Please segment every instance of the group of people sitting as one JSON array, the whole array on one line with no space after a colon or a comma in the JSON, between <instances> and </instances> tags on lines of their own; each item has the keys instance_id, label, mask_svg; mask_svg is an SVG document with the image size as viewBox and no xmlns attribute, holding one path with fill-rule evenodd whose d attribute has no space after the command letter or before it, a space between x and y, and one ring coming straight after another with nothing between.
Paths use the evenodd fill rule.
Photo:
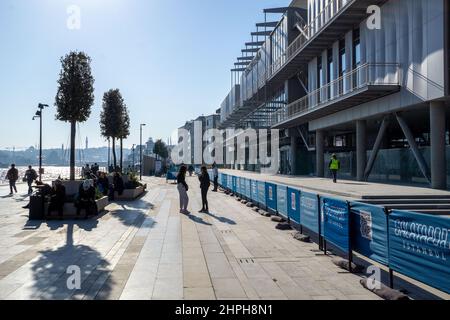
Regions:
<instances>
[{"instance_id":1,"label":"group of people sitting","mask_svg":"<svg viewBox=\"0 0 450 320\"><path fill-rule=\"evenodd\" d=\"M65 186L63 184L61 179L57 179L52 186L36 180L36 185L37 191L36 196L44 198L49 203L47 212L45 213L49 216L54 212L58 212L58 216L62 219L64 208L64 203L73 201L77 210L77 216L80 216L83 209L86 213L85 218L97 215L98 211L96 201L98 192L103 196L108 196L110 200L114 200L115 192L121 195L125 188L124 182L122 176L119 172L114 172L112 184L110 183L106 173L102 172L97 172L97 176L91 173L80 185L77 193L73 198L67 195ZM30 204L22 208L28 209L30 208Z\"/></svg>"},{"instance_id":2,"label":"group of people sitting","mask_svg":"<svg viewBox=\"0 0 450 320\"><path fill-rule=\"evenodd\" d=\"M49 217L54 211L58 212L58 217L63 218L64 204L70 200L66 193L66 189L61 180L57 179L52 186L51 186L40 181L36 181L36 187L38 190L35 196L39 197L48 202L48 208L46 213ZM85 210L86 214L85 219L97 214L96 196L97 194L96 187L93 180L85 179L80 185L77 193L73 200L77 211L77 216L81 216L81 211ZM22 208L29 209L30 207L30 202L28 205Z\"/></svg>"}]
</instances>

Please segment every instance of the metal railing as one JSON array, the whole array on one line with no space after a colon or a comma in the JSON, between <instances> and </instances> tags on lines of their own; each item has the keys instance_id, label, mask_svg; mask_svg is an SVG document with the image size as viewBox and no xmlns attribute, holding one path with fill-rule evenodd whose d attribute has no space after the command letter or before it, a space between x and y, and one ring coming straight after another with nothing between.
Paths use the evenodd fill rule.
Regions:
<instances>
[{"instance_id":1,"label":"metal railing","mask_svg":"<svg viewBox=\"0 0 450 320\"><path fill-rule=\"evenodd\" d=\"M287 61L297 54L300 49L302 49L309 39L322 30L327 24L353 1L349 0L330 0L329 2L309 24L304 27L300 34L290 45L287 50Z\"/></svg>"},{"instance_id":2,"label":"metal railing","mask_svg":"<svg viewBox=\"0 0 450 320\"><path fill-rule=\"evenodd\" d=\"M400 65L396 63L367 63L355 69L341 77L312 92L296 101L272 114L271 121L272 126L291 119L300 115L320 108L324 105L339 99L344 98L361 89L370 86L396 86L400 85Z\"/></svg>"}]
</instances>

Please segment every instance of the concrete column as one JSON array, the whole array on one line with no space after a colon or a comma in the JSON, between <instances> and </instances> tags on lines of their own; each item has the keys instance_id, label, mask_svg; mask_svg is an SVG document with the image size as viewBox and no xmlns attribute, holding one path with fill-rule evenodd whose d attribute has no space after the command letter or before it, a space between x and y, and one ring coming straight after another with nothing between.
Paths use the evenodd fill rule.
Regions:
<instances>
[{"instance_id":1,"label":"concrete column","mask_svg":"<svg viewBox=\"0 0 450 320\"><path fill-rule=\"evenodd\" d=\"M440 102L430 102L430 127L431 149L431 184L433 189L447 189L447 179L446 156L446 109L444 103Z\"/></svg>"},{"instance_id":2,"label":"concrete column","mask_svg":"<svg viewBox=\"0 0 450 320\"><path fill-rule=\"evenodd\" d=\"M298 161L297 163L298 143L298 138L295 136L291 136L291 175L297 175L297 167Z\"/></svg>"},{"instance_id":3,"label":"concrete column","mask_svg":"<svg viewBox=\"0 0 450 320\"><path fill-rule=\"evenodd\" d=\"M366 132L367 122L364 120L358 120L356 123L356 147L357 169L357 181L364 181L364 176L367 160L367 143Z\"/></svg>"},{"instance_id":4,"label":"concrete column","mask_svg":"<svg viewBox=\"0 0 450 320\"><path fill-rule=\"evenodd\" d=\"M324 172L324 137L325 139L324 132L321 130L317 130L316 133L316 167L317 177L321 177L322 179L325 175Z\"/></svg>"}]
</instances>

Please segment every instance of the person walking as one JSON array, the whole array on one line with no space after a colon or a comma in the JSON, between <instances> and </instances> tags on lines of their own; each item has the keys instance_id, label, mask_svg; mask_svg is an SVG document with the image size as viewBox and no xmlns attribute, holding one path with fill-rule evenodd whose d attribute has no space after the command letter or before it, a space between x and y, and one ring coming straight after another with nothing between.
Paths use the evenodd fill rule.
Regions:
<instances>
[{"instance_id":1,"label":"person walking","mask_svg":"<svg viewBox=\"0 0 450 320\"><path fill-rule=\"evenodd\" d=\"M32 185L34 181L38 178L38 176L37 172L33 169L31 165L30 165L25 173L25 181L27 182L28 186L28 193L30 196L33 192Z\"/></svg>"},{"instance_id":2,"label":"person walking","mask_svg":"<svg viewBox=\"0 0 450 320\"><path fill-rule=\"evenodd\" d=\"M8 170L6 178L9 180L10 191L10 195L13 195L15 191L16 194L17 192L17 190L16 183L19 177L19 174L17 169L15 166L15 164L12 164L10 169Z\"/></svg>"},{"instance_id":3,"label":"person walking","mask_svg":"<svg viewBox=\"0 0 450 320\"><path fill-rule=\"evenodd\" d=\"M180 201L180 213L186 214L190 214L190 213L187 209L189 201L189 198L187 192L189 188L186 182L186 176L187 170L186 166L181 166L179 172L177 176L177 188L179 193Z\"/></svg>"},{"instance_id":4,"label":"person walking","mask_svg":"<svg viewBox=\"0 0 450 320\"><path fill-rule=\"evenodd\" d=\"M218 178L219 174L216 162L214 162L212 166L213 173L213 177L214 187L213 192L217 192L218 190Z\"/></svg>"},{"instance_id":5,"label":"person walking","mask_svg":"<svg viewBox=\"0 0 450 320\"><path fill-rule=\"evenodd\" d=\"M202 201L202 209L198 212L203 213L208 213L209 211L208 204L207 195L210 185L210 178L206 167L202 166L200 175L199 176L200 185Z\"/></svg>"},{"instance_id":6,"label":"person walking","mask_svg":"<svg viewBox=\"0 0 450 320\"><path fill-rule=\"evenodd\" d=\"M333 179L333 183L337 183L337 174L340 169L340 162L337 157L336 154L333 154L330 161L329 166L330 171L331 171Z\"/></svg>"}]
</instances>

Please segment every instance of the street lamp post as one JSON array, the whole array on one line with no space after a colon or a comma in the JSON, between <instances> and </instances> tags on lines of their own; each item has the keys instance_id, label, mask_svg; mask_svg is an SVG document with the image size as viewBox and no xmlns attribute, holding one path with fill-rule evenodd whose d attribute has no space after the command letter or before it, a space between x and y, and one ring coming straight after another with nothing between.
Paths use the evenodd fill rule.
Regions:
<instances>
[{"instance_id":1,"label":"street lamp post","mask_svg":"<svg viewBox=\"0 0 450 320\"><path fill-rule=\"evenodd\" d=\"M42 182L42 172L43 174L42 165L42 127L43 109L46 107L48 107L48 105L39 103L41 104L38 105L38 110L33 118L34 121L37 118L41 119L40 120L40 134L39 153L39 181Z\"/></svg>"},{"instance_id":2,"label":"street lamp post","mask_svg":"<svg viewBox=\"0 0 450 320\"><path fill-rule=\"evenodd\" d=\"M142 131L144 126L146 126L146 124L140 124L140 180L142 180L142 173L143 167L142 163L143 159L142 150Z\"/></svg>"},{"instance_id":3,"label":"street lamp post","mask_svg":"<svg viewBox=\"0 0 450 320\"><path fill-rule=\"evenodd\" d=\"M137 145L133 144L132 147L132 168L134 174L135 171L135 146Z\"/></svg>"}]
</instances>

